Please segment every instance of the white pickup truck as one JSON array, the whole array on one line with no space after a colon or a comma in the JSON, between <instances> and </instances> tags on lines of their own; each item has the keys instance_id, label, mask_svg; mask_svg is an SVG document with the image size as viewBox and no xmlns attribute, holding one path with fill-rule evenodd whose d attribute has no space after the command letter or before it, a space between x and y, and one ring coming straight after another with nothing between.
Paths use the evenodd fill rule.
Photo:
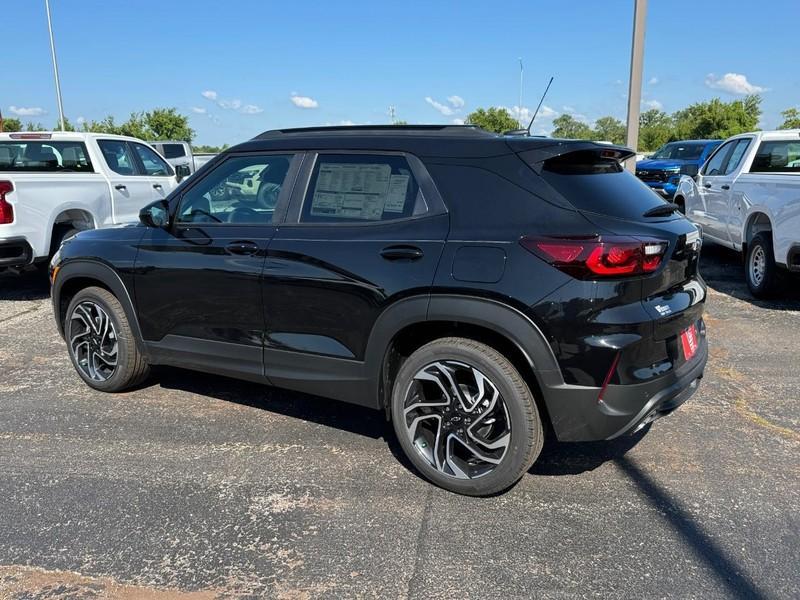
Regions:
<instances>
[{"instance_id":1,"label":"white pickup truck","mask_svg":"<svg viewBox=\"0 0 800 600\"><path fill-rule=\"evenodd\" d=\"M173 168L150 146L138 139L114 135L66 132L0 133L0 268L19 268L37 262L47 261L64 239L83 229L99 228L137 221L139 210L147 204L167 196L178 184Z\"/></svg>"},{"instance_id":2,"label":"white pickup truck","mask_svg":"<svg viewBox=\"0 0 800 600\"><path fill-rule=\"evenodd\" d=\"M216 154L210 153L194 153L190 144L184 141L156 141L151 143L154 148L172 165L175 170L179 180L181 180L197 171L200 167L216 156Z\"/></svg>"},{"instance_id":3,"label":"white pickup truck","mask_svg":"<svg viewBox=\"0 0 800 600\"><path fill-rule=\"evenodd\" d=\"M800 272L800 129L756 132L734 136L725 141L708 159L695 177L682 176L673 201L684 208L687 218L701 226L704 238L741 252L744 256L746 281L754 296L766 297L779 292L789 272Z\"/></svg>"}]
</instances>

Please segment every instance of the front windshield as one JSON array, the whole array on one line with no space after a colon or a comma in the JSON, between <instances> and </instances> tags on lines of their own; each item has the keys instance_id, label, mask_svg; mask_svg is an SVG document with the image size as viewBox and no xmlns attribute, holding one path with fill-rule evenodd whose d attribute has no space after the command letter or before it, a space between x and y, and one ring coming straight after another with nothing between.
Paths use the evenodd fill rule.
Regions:
<instances>
[{"instance_id":1,"label":"front windshield","mask_svg":"<svg viewBox=\"0 0 800 600\"><path fill-rule=\"evenodd\" d=\"M657 159L696 160L700 158L704 148L704 144L689 144L676 142L667 144L654 153L650 158Z\"/></svg>"}]
</instances>

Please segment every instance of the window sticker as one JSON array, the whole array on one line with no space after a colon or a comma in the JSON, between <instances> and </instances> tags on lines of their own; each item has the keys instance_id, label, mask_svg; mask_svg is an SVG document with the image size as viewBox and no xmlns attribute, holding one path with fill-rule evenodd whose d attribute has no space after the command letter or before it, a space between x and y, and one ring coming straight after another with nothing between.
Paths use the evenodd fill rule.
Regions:
<instances>
[{"instance_id":1,"label":"window sticker","mask_svg":"<svg viewBox=\"0 0 800 600\"><path fill-rule=\"evenodd\" d=\"M387 196L384 207L385 212L401 213L404 211L409 181L409 175L401 174L390 176Z\"/></svg>"},{"instance_id":2,"label":"window sticker","mask_svg":"<svg viewBox=\"0 0 800 600\"><path fill-rule=\"evenodd\" d=\"M380 220L389 196L391 173L391 166L387 164L349 164L321 163L319 170L316 185L311 205L310 215L371 220Z\"/></svg>"}]
</instances>

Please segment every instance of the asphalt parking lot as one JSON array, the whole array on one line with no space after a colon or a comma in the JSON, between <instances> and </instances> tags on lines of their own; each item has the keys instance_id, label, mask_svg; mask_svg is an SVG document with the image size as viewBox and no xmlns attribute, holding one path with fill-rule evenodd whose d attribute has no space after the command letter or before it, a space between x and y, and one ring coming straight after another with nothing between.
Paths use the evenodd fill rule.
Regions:
<instances>
[{"instance_id":1,"label":"asphalt parking lot","mask_svg":"<svg viewBox=\"0 0 800 600\"><path fill-rule=\"evenodd\" d=\"M487 499L462 498L431 486L414 474L401 455L380 413L246 383L177 370L159 369L141 390L105 396L82 385L53 326L46 284L37 274L0 275L0 598L74 598L381 597L404 598L461 597L760 597L800 597L800 369L800 293L797 289L778 302L754 301L748 294L736 256L710 245L704 249L703 272L710 286L706 312L712 357L699 393L675 414L656 423L647 434L606 444L547 445L538 463L510 493Z\"/></svg>"}]
</instances>

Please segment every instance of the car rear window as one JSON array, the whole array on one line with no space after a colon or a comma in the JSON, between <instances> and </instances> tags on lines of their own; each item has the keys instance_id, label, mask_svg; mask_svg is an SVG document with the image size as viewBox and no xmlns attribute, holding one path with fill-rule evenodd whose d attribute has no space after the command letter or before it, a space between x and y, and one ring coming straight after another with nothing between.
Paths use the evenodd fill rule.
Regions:
<instances>
[{"instance_id":1,"label":"car rear window","mask_svg":"<svg viewBox=\"0 0 800 600\"><path fill-rule=\"evenodd\" d=\"M752 173L800 173L800 141L786 140L779 140L777 141L766 141L762 142L753 161L750 171Z\"/></svg>"},{"instance_id":2,"label":"car rear window","mask_svg":"<svg viewBox=\"0 0 800 600\"><path fill-rule=\"evenodd\" d=\"M0 171L31 172L94 172L93 168L84 143L69 141L65 142L20 140L21 141L0 141Z\"/></svg>"},{"instance_id":3,"label":"car rear window","mask_svg":"<svg viewBox=\"0 0 800 600\"><path fill-rule=\"evenodd\" d=\"M545 162L541 171L541 177L577 209L624 219L642 220L644 213L651 209L664 204L663 200L645 184L626 170L615 160L598 159L595 152L575 152Z\"/></svg>"},{"instance_id":4,"label":"car rear window","mask_svg":"<svg viewBox=\"0 0 800 600\"><path fill-rule=\"evenodd\" d=\"M163 144L163 151L162 153L165 158L170 159L180 158L186 156L185 150L183 145L179 144Z\"/></svg>"}]
</instances>

